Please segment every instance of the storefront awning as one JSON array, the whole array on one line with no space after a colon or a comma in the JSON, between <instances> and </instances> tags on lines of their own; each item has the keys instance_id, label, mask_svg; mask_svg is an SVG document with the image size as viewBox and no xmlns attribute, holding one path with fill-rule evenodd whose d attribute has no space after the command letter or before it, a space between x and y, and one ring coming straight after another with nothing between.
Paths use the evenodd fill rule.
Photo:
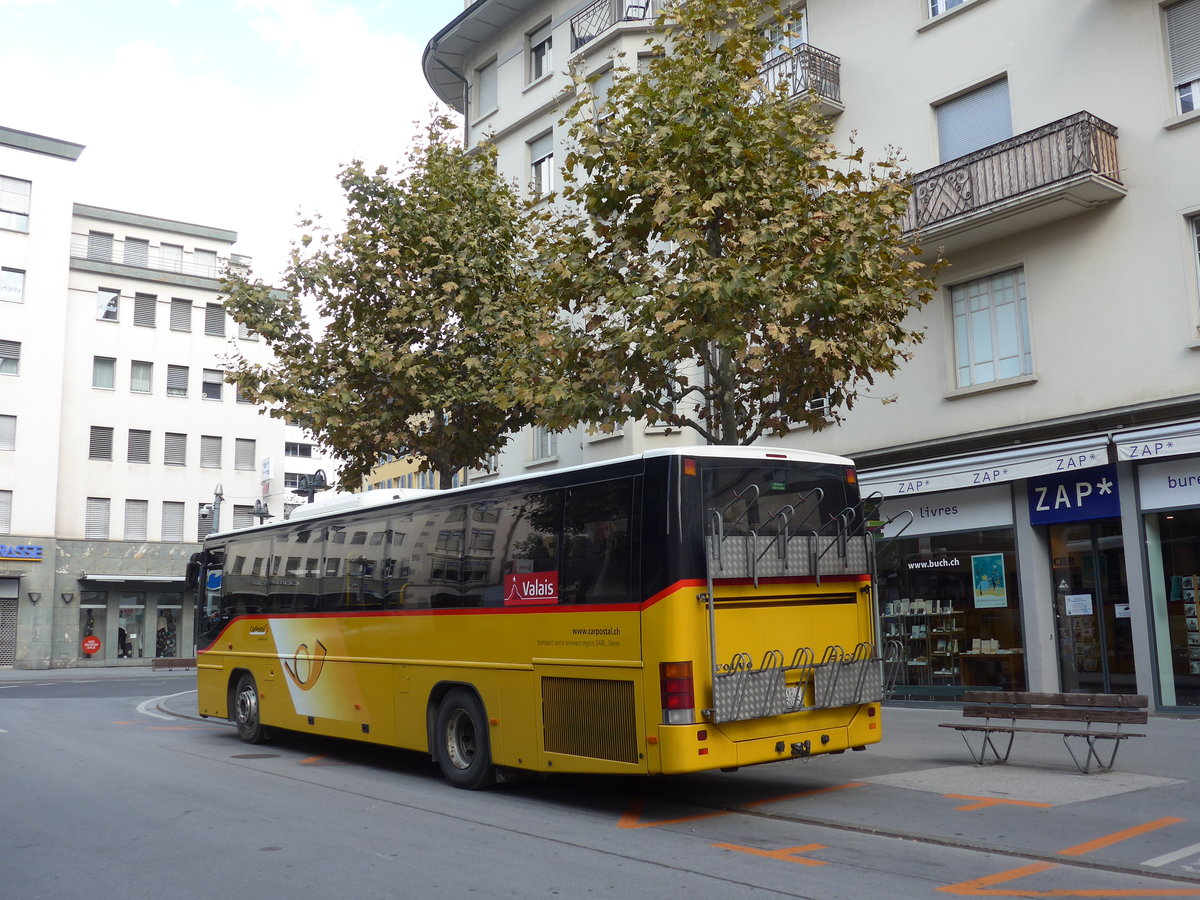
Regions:
<instances>
[{"instance_id":1,"label":"storefront awning","mask_svg":"<svg viewBox=\"0 0 1200 900\"><path fill-rule=\"evenodd\" d=\"M1108 463L1106 434L1062 442L1018 446L969 456L923 461L902 466L858 472L859 482L863 496L878 492L887 497L927 493L982 486L1060 472L1067 472Z\"/></svg>"},{"instance_id":2,"label":"storefront awning","mask_svg":"<svg viewBox=\"0 0 1200 900\"><path fill-rule=\"evenodd\" d=\"M1119 460L1132 461L1200 453L1200 422L1177 423L1115 434L1114 439Z\"/></svg>"},{"instance_id":3,"label":"storefront awning","mask_svg":"<svg viewBox=\"0 0 1200 900\"><path fill-rule=\"evenodd\" d=\"M168 575L103 575L86 573L80 576L79 581L106 583L181 583L186 580L183 575L176 576Z\"/></svg>"}]
</instances>

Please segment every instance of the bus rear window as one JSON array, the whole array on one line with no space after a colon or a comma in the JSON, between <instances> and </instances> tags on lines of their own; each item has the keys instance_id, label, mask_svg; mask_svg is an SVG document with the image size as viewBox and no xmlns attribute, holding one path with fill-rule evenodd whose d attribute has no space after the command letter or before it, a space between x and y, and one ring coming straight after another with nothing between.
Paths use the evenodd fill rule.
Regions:
<instances>
[{"instance_id":1,"label":"bus rear window","mask_svg":"<svg viewBox=\"0 0 1200 900\"><path fill-rule=\"evenodd\" d=\"M756 465L706 460L703 465L703 499L706 528L713 528L718 517L725 535L745 535L752 531L761 534L774 534L786 526L790 534L823 530L827 533L834 527L830 523L858 504L857 486L846 483L844 466L796 462ZM855 510L845 518L851 530L858 530L861 518Z\"/></svg>"}]
</instances>

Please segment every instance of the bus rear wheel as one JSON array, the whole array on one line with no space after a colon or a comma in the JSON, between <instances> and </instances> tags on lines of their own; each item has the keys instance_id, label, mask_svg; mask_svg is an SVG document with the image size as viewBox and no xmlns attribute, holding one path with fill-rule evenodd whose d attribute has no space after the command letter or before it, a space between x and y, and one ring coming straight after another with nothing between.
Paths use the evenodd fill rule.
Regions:
<instances>
[{"instance_id":1,"label":"bus rear wheel","mask_svg":"<svg viewBox=\"0 0 1200 900\"><path fill-rule=\"evenodd\" d=\"M266 728L262 725L259 701L259 695L254 677L248 673L243 673L238 680L234 695L233 711L235 724L240 738L246 743L255 744L262 743L266 738Z\"/></svg>"},{"instance_id":2,"label":"bus rear wheel","mask_svg":"<svg viewBox=\"0 0 1200 900\"><path fill-rule=\"evenodd\" d=\"M435 730L438 763L445 778L453 785L466 789L475 790L495 783L495 771L491 759L486 717L481 701L472 691L455 687L444 697L439 706Z\"/></svg>"}]
</instances>

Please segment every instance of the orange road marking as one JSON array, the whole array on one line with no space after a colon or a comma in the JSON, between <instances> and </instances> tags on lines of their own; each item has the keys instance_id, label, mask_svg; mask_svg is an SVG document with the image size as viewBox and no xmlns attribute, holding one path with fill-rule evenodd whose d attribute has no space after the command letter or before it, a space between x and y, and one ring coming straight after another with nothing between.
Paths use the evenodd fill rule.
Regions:
<instances>
[{"instance_id":1,"label":"orange road marking","mask_svg":"<svg viewBox=\"0 0 1200 900\"><path fill-rule=\"evenodd\" d=\"M715 843L713 847L779 860L814 866L826 865L826 861L810 859L798 856L796 854L822 849L826 849L826 845L816 844L811 844L771 851L725 843Z\"/></svg>"},{"instance_id":2,"label":"orange road marking","mask_svg":"<svg viewBox=\"0 0 1200 900\"><path fill-rule=\"evenodd\" d=\"M970 795L946 794L945 797L952 799L960 799L978 801L972 804L955 807L956 810L968 811L981 809L997 805L1009 805L1036 808L1053 808L1053 804L996 798L978 797Z\"/></svg>"},{"instance_id":3,"label":"orange road marking","mask_svg":"<svg viewBox=\"0 0 1200 900\"><path fill-rule=\"evenodd\" d=\"M302 765L319 764L324 763L327 759L327 757L323 755L319 755L306 758L300 761Z\"/></svg>"},{"instance_id":4,"label":"orange road marking","mask_svg":"<svg viewBox=\"0 0 1200 900\"><path fill-rule=\"evenodd\" d=\"M723 816L735 813L740 809L749 808L792 799L803 798L865 785L865 783L855 782L802 792L777 796L746 803L730 809L677 818L642 822L641 818L646 802L644 798L634 798L616 826L624 829L635 829L671 825Z\"/></svg>"},{"instance_id":5,"label":"orange road marking","mask_svg":"<svg viewBox=\"0 0 1200 900\"><path fill-rule=\"evenodd\" d=\"M1013 889L993 889L997 886L1059 867L1057 863L1039 862L998 873L978 879L940 887L937 891L965 896L1025 897L1090 897L1105 898L1128 897L1200 897L1200 889L1166 888L1134 889L1058 889L1045 891ZM1146 823L1059 851L1058 855L1077 856L1101 849L1139 835L1185 821L1184 819L1167 817Z\"/></svg>"},{"instance_id":6,"label":"orange road marking","mask_svg":"<svg viewBox=\"0 0 1200 900\"><path fill-rule=\"evenodd\" d=\"M1166 817L1138 826L1070 848L1059 851L1057 855L1072 856L1085 854L1142 834L1185 821L1181 818Z\"/></svg>"}]
</instances>

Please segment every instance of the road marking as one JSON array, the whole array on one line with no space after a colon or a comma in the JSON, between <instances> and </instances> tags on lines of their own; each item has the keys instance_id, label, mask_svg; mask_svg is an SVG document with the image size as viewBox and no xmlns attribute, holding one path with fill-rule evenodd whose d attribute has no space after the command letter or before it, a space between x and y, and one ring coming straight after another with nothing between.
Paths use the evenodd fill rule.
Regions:
<instances>
[{"instance_id":1,"label":"road marking","mask_svg":"<svg viewBox=\"0 0 1200 900\"><path fill-rule=\"evenodd\" d=\"M998 805L1005 805L1020 806L1032 808L1047 809L1053 808L1053 804L1028 801L1013 800L997 798L981 797L959 794L945 794L944 796L950 799L960 799L977 801L971 804L955 807L956 810L967 811L976 810Z\"/></svg>"},{"instance_id":2,"label":"road marking","mask_svg":"<svg viewBox=\"0 0 1200 900\"><path fill-rule=\"evenodd\" d=\"M734 814L740 810L788 800L809 797L866 785L862 781L845 784L796 793L777 796L750 802L729 809L677 818L644 822L640 820L646 804L645 798L634 798L618 822L617 828L636 829L677 824Z\"/></svg>"},{"instance_id":3,"label":"road marking","mask_svg":"<svg viewBox=\"0 0 1200 900\"><path fill-rule=\"evenodd\" d=\"M1133 837L1176 824L1182 823L1186 819L1170 817L1165 817L1088 842L1064 850L1058 851L1058 855L1069 856L1081 855L1110 846Z\"/></svg>"},{"instance_id":4,"label":"road marking","mask_svg":"<svg viewBox=\"0 0 1200 900\"><path fill-rule=\"evenodd\" d=\"M827 864L826 861L811 859L795 855L815 850L826 849L828 845L816 844L809 844L772 851L726 843L715 843L713 847L779 860L786 861L812 866L819 866Z\"/></svg>"},{"instance_id":5,"label":"road marking","mask_svg":"<svg viewBox=\"0 0 1200 900\"><path fill-rule=\"evenodd\" d=\"M183 691L159 697L144 701L136 707L138 713L149 716L169 721L175 721L177 717L155 711L150 707L159 705L162 702L181 695L195 692L193 691Z\"/></svg>"},{"instance_id":6,"label":"road marking","mask_svg":"<svg viewBox=\"0 0 1200 900\"><path fill-rule=\"evenodd\" d=\"M1160 867L1178 861L1194 854L1200 854L1200 842L1179 850L1153 858L1142 863L1142 865L1149 867Z\"/></svg>"}]
</instances>

